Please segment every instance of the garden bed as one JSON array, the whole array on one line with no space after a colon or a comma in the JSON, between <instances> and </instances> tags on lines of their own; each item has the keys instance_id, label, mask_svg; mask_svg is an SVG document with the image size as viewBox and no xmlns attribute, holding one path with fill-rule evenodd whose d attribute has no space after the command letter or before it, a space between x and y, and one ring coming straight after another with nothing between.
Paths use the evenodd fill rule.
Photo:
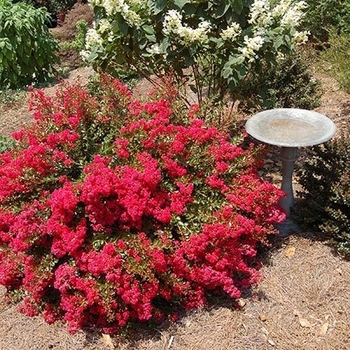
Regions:
<instances>
[{"instance_id":1,"label":"garden bed","mask_svg":"<svg viewBox=\"0 0 350 350\"><path fill-rule=\"evenodd\" d=\"M160 349L205 349L211 347L217 349L290 349L343 349L349 347L348 325L350 305L350 263L338 257L317 232L303 232L285 239L275 238L270 250L261 251L261 257L264 263L262 270L263 279L259 285L246 293L238 300L239 310L230 300L218 298L207 307L183 313L178 321L174 323L166 322L156 325L139 324L128 332L112 338L92 330L79 331L73 335L68 333L67 326L59 322L49 325L40 317L27 317L18 312L16 305L5 305L4 300L4 289L0 288L0 349L21 349L25 350L42 349ZM350 130L350 96L342 91L334 80L326 75L313 72L314 76L322 81L324 92L321 105L315 110L330 117L339 129ZM23 92L20 98L5 106L0 123L0 133L7 135L31 123L32 117L28 110L28 93ZM271 147L271 152L261 174L277 185L281 182L280 168L275 149ZM71 71L66 80L72 82L78 78L84 84L93 72L88 66ZM63 27L56 29L56 35L63 35L63 39L71 32ZM53 94L62 82L44 89L47 94ZM141 82L137 89L142 94L148 92L149 88ZM302 166L302 151L297 166ZM300 189L295 177L295 188Z\"/></svg>"},{"instance_id":2,"label":"garden bed","mask_svg":"<svg viewBox=\"0 0 350 350\"><path fill-rule=\"evenodd\" d=\"M265 265L262 271L264 278L261 284L248 296L241 300L242 309L238 310L226 300L216 300L215 305L188 313L177 322L172 324L166 323L150 328L142 325L125 337L121 336L112 339L90 331L80 331L74 335L69 335L65 325L59 324L47 325L40 316L32 318L24 316L17 311L16 306L6 306L2 302L0 308L0 349L21 349L25 350L42 349L109 349L113 347L120 349L201 349L211 347L217 349L246 349L257 348L262 349L275 348L284 350L297 348L310 349L343 349L349 346L348 327L350 304L350 264L334 254L331 248L318 239L317 233L304 232L283 240L276 240L271 251L265 254ZM349 128L349 113L350 97L339 89L334 80L326 76L318 76L323 82L324 94L321 105L316 110L327 115L341 128ZM14 131L24 122L30 122L25 99L6 111L0 125L0 130ZM277 184L279 180L279 165L273 160L268 170ZM92 72L86 68L73 72L70 79L75 80L80 74L82 81ZM49 87L47 92L52 93L56 87Z\"/></svg>"}]
</instances>

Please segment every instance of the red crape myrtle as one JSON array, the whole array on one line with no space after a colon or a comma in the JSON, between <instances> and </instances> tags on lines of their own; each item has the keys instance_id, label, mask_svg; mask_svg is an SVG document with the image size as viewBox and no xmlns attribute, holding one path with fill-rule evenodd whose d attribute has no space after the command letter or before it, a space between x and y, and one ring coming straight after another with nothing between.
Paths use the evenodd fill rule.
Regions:
<instances>
[{"instance_id":1,"label":"red crape myrtle","mask_svg":"<svg viewBox=\"0 0 350 350\"><path fill-rule=\"evenodd\" d=\"M133 321L161 320L167 316L173 317L178 308L196 308L206 303L208 294L224 294L234 299L239 298L242 291L258 282L257 243L265 241L267 235L274 232L273 224L282 220L284 216L277 204L283 193L257 175L254 148L244 149L232 142L227 134L205 123L197 106L187 108L174 98L158 98L144 102L133 99L129 90L118 81L103 75L97 92L92 94L78 84L66 86L51 98L39 90L32 92L31 102L34 118L33 126L13 134L16 146L0 155L0 284L6 287L8 297L20 301L20 309L28 315L42 314L46 321L65 320L71 332L86 326L92 326L112 334Z\"/></svg>"}]
</instances>

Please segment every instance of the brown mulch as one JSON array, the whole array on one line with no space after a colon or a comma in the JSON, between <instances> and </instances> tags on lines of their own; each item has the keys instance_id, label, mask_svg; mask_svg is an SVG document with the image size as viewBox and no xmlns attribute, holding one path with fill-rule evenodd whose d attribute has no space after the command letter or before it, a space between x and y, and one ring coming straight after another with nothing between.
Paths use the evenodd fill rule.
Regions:
<instances>
[{"instance_id":1,"label":"brown mulch","mask_svg":"<svg viewBox=\"0 0 350 350\"><path fill-rule=\"evenodd\" d=\"M262 272L263 279L250 295L241 300L242 308L237 311L231 302L218 300L216 305L187 313L177 323L160 325L154 328L141 325L136 331L125 337L109 338L91 331L81 331L74 335L69 334L63 324L48 325L39 317L29 318L19 313L14 306L4 305L3 298L4 289L0 289L0 350L67 349L71 350L86 349L143 349L147 350L168 349L187 350L218 349L279 349L283 350L298 349L321 349L338 350L350 348L350 263L335 255L331 248L311 233L304 232L284 239L276 239L271 249L264 258L265 262ZM334 80L325 76L318 76L323 82L325 93L321 106L315 110L332 118L340 130L349 126L349 112L350 96L340 90ZM5 112L0 123L0 132L10 132L30 121L30 115L23 103ZM71 72L69 80L75 80L79 75L81 82L86 82L92 70L87 67ZM58 86L46 87L46 92L52 94Z\"/></svg>"},{"instance_id":2,"label":"brown mulch","mask_svg":"<svg viewBox=\"0 0 350 350\"><path fill-rule=\"evenodd\" d=\"M78 21L85 21L90 28L94 18L94 14L92 8L86 2L85 4L81 3L76 3L73 7L67 14L63 23L52 29L51 30L55 38L60 41L66 41L70 42L74 40L76 35L77 31L76 25Z\"/></svg>"}]
</instances>

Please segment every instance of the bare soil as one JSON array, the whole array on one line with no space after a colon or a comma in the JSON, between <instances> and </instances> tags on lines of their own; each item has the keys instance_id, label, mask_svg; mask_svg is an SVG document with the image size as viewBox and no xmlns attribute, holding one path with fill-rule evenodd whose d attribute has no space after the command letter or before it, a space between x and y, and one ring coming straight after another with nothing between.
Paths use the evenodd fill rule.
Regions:
<instances>
[{"instance_id":1,"label":"bare soil","mask_svg":"<svg viewBox=\"0 0 350 350\"><path fill-rule=\"evenodd\" d=\"M153 328L142 324L137 326L130 334L111 338L91 330L81 331L73 335L68 333L64 324L58 323L51 325L46 324L41 317L27 317L18 312L15 305L6 305L4 301L4 289L0 287L0 350L42 350L46 349L63 350L130 349L159 350L171 349L182 350L201 350L205 349L226 350L263 350L267 349L290 350L339 350L350 349L350 263L335 254L331 247L317 233L304 232L285 238L275 238L271 248L261 253L264 264L261 283L252 290L250 294L240 300L241 309L235 309L232 301L219 300L207 307L184 314L178 322L161 324ZM315 77L322 82L324 93L321 106L315 110L332 118L339 130L350 131L350 95L343 92L332 78L314 72ZM3 110L0 122L0 133L8 134L30 123L32 118L27 109L27 98ZM83 84L93 72L89 67L72 70L67 79L71 81L79 78ZM274 180L279 182L278 163L273 161L270 165L270 172L275 173ZM63 82L43 89L51 95Z\"/></svg>"}]
</instances>

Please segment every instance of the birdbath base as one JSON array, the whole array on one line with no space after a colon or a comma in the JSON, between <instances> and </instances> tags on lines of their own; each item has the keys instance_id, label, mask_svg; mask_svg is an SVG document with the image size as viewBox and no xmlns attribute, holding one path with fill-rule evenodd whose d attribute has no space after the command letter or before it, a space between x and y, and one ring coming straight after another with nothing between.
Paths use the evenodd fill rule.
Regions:
<instances>
[{"instance_id":1,"label":"birdbath base","mask_svg":"<svg viewBox=\"0 0 350 350\"><path fill-rule=\"evenodd\" d=\"M294 163L297 157L297 147L281 147L280 157L282 162L282 180L281 189L285 192L285 197L281 198L279 203L284 210L286 215L286 219L282 223L275 225L279 232L279 237L285 237L294 233L300 233L301 231L300 227L291 220L291 210L294 205L294 196L292 182L294 166Z\"/></svg>"},{"instance_id":2,"label":"birdbath base","mask_svg":"<svg viewBox=\"0 0 350 350\"><path fill-rule=\"evenodd\" d=\"M301 233L302 231L300 227L294 222L290 219L287 218L281 223L275 225L275 227L278 231L278 237L284 238L296 233Z\"/></svg>"},{"instance_id":3,"label":"birdbath base","mask_svg":"<svg viewBox=\"0 0 350 350\"><path fill-rule=\"evenodd\" d=\"M336 128L333 122L325 116L316 112L301 109L287 108L275 109L260 112L251 117L246 123L246 131L252 136L258 140L265 143L281 147L282 173L282 189L286 195L280 201L281 207L285 210L286 216L286 220L280 224L276 225L281 237L300 232L300 228L290 219L290 213L294 204L292 180L294 164L297 154L297 148L315 145L328 141L336 132Z\"/></svg>"}]
</instances>

